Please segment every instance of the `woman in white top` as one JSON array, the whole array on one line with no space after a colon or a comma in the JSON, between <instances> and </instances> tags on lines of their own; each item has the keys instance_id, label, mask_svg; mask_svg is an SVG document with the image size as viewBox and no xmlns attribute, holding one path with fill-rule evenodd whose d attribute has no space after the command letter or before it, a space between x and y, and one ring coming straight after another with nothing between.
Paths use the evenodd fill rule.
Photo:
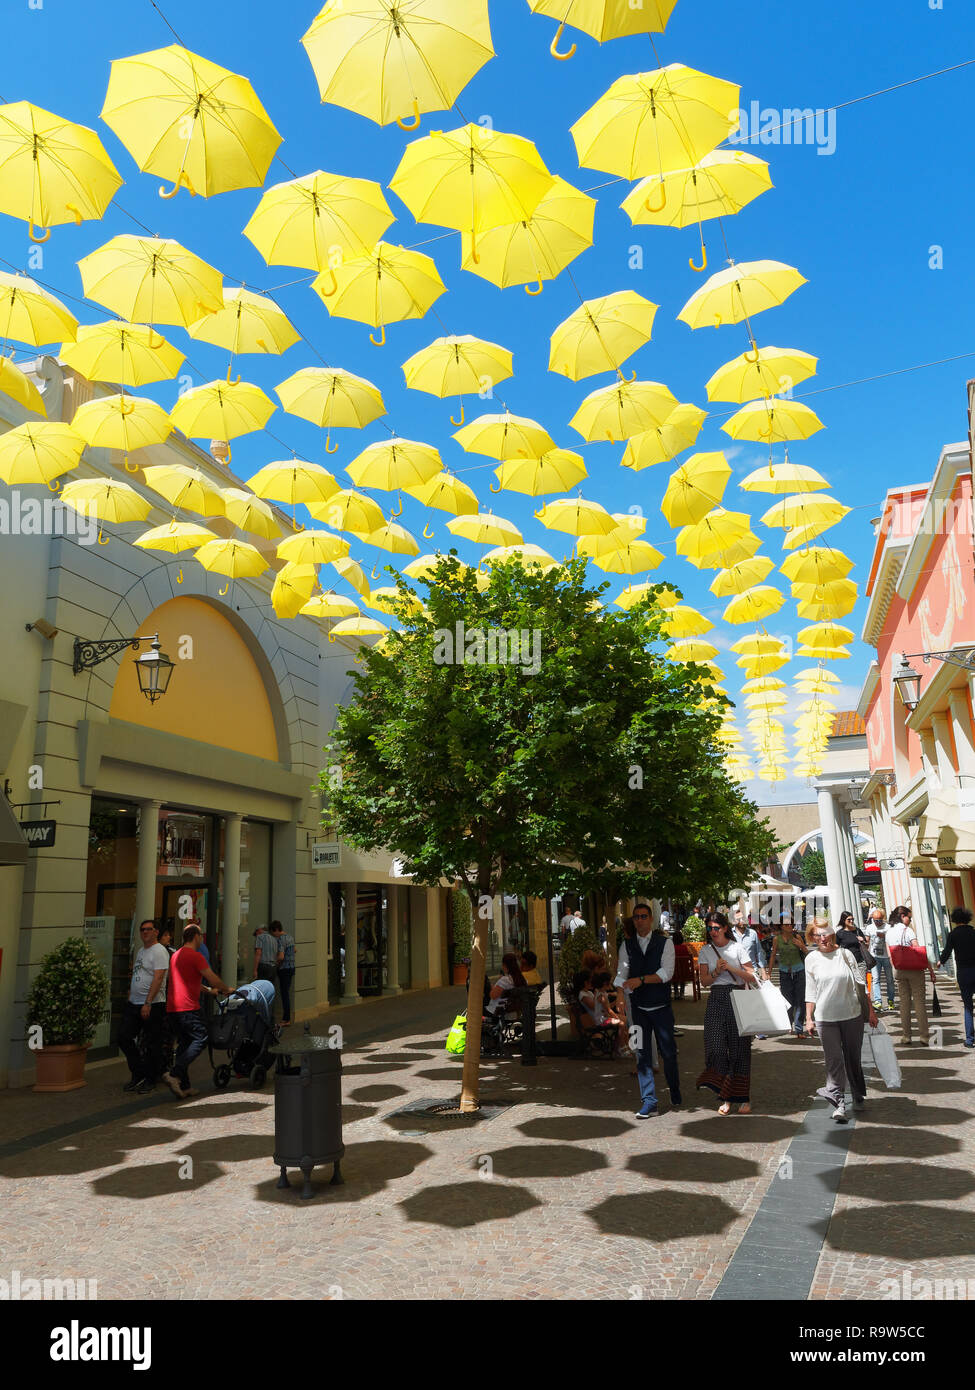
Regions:
<instances>
[{"instance_id":1,"label":"woman in white top","mask_svg":"<svg viewBox=\"0 0 975 1390\"><path fill-rule=\"evenodd\" d=\"M849 950L838 946L835 933L826 920L816 918L806 932L807 943L819 949L808 952L805 962L806 1033L810 1035L817 1029L822 1043L828 1084L816 1092L834 1106L834 1121L846 1124L845 1093L849 1082L855 1110L863 1107L867 1090L860 1061L864 1026L863 1008L866 998L864 987L865 969ZM867 1003L871 1028L878 1024L872 1003Z\"/></svg>"},{"instance_id":2,"label":"woman in white top","mask_svg":"<svg viewBox=\"0 0 975 1390\"><path fill-rule=\"evenodd\" d=\"M756 983L756 975L746 947L735 940L727 917L722 912L712 912L705 917L708 942L698 956L701 984L710 991L704 1020L705 1070L697 1080L697 1089L710 1089L721 1098L720 1115L730 1114L732 1103L737 1103L739 1114L750 1114L751 1036L743 1037L739 1034L732 1004L732 990Z\"/></svg>"}]
</instances>

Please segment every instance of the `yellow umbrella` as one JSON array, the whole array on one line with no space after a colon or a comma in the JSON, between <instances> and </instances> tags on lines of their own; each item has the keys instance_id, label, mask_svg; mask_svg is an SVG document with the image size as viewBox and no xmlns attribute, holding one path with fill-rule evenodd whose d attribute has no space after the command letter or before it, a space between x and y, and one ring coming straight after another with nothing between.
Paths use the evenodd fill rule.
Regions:
<instances>
[{"instance_id":1,"label":"yellow umbrella","mask_svg":"<svg viewBox=\"0 0 975 1390\"><path fill-rule=\"evenodd\" d=\"M746 513L733 512L719 507L711 511L696 524L685 526L678 535L676 545L677 553L691 560L708 558L722 554L748 533L750 519Z\"/></svg>"},{"instance_id":2,"label":"yellow umbrella","mask_svg":"<svg viewBox=\"0 0 975 1390\"><path fill-rule=\"evenodd\" d=\"M411 561L403 567L402 572L406 577L418 579L431 580L439 562L444 558L441 552L424 554Z\"/></svg>"},{"instance_id":3,"label":"yellow umbrella","mask_svg":"<svg viewBox=\"0 0 975 1390\"><path fill-rule=\"evenodd\" d=\"M523 534L511 521L489 512L455 517L447 523L447 529L454 535L461 537L479 545L494 545L499 546L519 545L523 543Z\"/></svg>"},{"instance_id":4,"label":"yellow umbrella","mask_svg":"<svg viewBox=\"0 0 975 1390\"><path fill-rule=\"evenodd\" d=\"M407 387L443 398L449 395L463 396L478 393L512 376L513 372L513 357L510 351L494 343L468 335L456 336L451 335L437 339L402 363ZM465 421L464 405L461 400L460 420L456 421L451 416L451 423L462 426Z\"/></svg>"},{"instance_id":5,"label":"yellow umbrella","mask_svg":"<svg viewBox=\"0 0 975 1390\"><path fill-rule=\"evenodd\" d=\"M814 469L808 466L793 464L787 460L784 464L774 465L765 465L746 476L739 484L742 490L750 492L783 493L795 494L814 491L828 486L827 480Z\"/></svg>"},{"instance_id":6,"label":"yellow umbrella","mask_svg":"<svg viewBox=\"0 0 975 1390\"><path fill-rule=\"evenodd\" d=\"M404 129L418 128L422 112L450 109L465 86L493 55L487 0L471 0L460 13L452 0L412 0L392 6L385 0L353 0L340 6L326 4L301 39L312 65L322 100L350 109L383 126L394 121Z\"/></svg>"},{"instance_id":7,"label":"yellow umbrella","mask_svg":"<svg viewBox=\"0 0 975 1390\"><path fill-rule=\"evenodd\" d=\"M636 6L629 0L529 0L530 9L534 12L561 21L549 48L553 56L562 61L571 58L577 49L575 44L565 53L558 52L558 43L566 25L582 30L601 43L614 38L654 32L663 32L678 0L643 0Z\"/></svg>"},{"instance_id":8,"label":"yellow umbrella","mask_svg":"<svg viewBox=\"0 0 975 1390\"><path fill-rule=\"evenodd\" d=\"M742 687L743 694L760 693L764 691L779 691L787 688L787 683L779 678L767 676L746 682Z\"/></svg>"},{"instance_id":9,"label":"yellow umbrella","mask_svg":"<svg viewBox=\"0 0 975 1390\"><path fill-rule=\"evenodd\" d=\"M846 579L837 579L821 584L793 583L791 587L792 595L800 600L799 607L800 616L839 617L853 610L857 600L858 588L856 582ZM828 615L817 611L821 605L840 610Z\"/></svg>"},{"instance_id":10,"label":"yellow umbrella","mask_svg":"<svg viewBox=\"0 0 975 1390\"><path fill-rule=\"evenodd\" d=\"M343 619L333 626L329 634L329 642L334 641L340 637L386 636L390 628L377 620L362 616Z\"/></svg>"},{"instance_id":11,"label":"yellow umbrella","mask_svg":"<svg viewBox=\"0 0 975 1390\"><path fill-rule=\"evenodd\" d=\"M358 563L347 556L340 556L329 562L341 577L345 578L357 592L364 596L369 593L369 580Z\"/></svg>"},{"instance_id":12,"label":"yellow umbrella","mask_svg":"<svg viewBox=\"0 0 975 1390\"><path fill-rule=\"evenodd\" d=\"M654 595L651 591L653 587L649 582L639 585L632 585L623 590L621 594L614 599L614 604L628 611L638 603L648 598L653 597L659 607L666 609L673 607L678 600L673 590L665 590L659 595Z\"/></svg>"},{"instance_id":13,"label":"yellow umbrella","mask_svg":"<svg viewBox=\"0 0 975 1390\"><path fill-rule=\"evenodd\" d=\"M394 522L389 522L370 532L355 533L367 544L394 554L404 554L415 556L419 554L419 547L411 533L403 526Z\"/></svg>"},{"instance_id":14,"label":"yellow umbrella","mask_svg":"<svg viewBox=\"0 0 975 1390\"><path fill-rule=\"evenodd\" d=\"M620 441L662 425L678 404L672 392L664 385L656 382L619 380L596 390L586 397L570 421L570 426L578 431L588 443L605 439Z\"/></svg>"},{"instance_id":15,"label":"yellow umbrella","mask_svg":"<svg viewBox=\"0 0 975 1390\"><path fill-rule=\"evenodd\" d=\"M36 347L58 341L72 342L78 330L78 321L60 301L29 277L0 271L0 341L16 340Z\"/></svg>"},{"instance_id":16,"label":"yellow umbrella","mask_svg":"<svg viewBox=\"0 0 975 1390\"><path fill-rule=\"evenodd\" d=\"M294 506L301 504L327 501L338 490L338 483L333 475L320 465L294 459L269 463L263 467L248 480L249 487L260 497L273 499Z\"/></svg>"},{"instance_id":17,"label":"yellow umbrella","mask_svg":"<svg viewBox=\"0 0 975 1390\"><path fill-rule=\"evenodd\" d=\"M797 673L796 682L807 681L820 683L826 686L839 684L840 679L835 673L828 671L824 666L820 665L816 667L807 668Z\"/></svg>"},{"instance_id":18,"label":"yellow umbrella","mask_svg":"<svg viewBox=\"0 0 975 1390\"><path fill-rule=\"evenodd\" d=\"M279 558L288 562L305 565L316 565L324 563L332 563L347 556L350 542L329 532L314 530L308 530L280 541L276 548L276 553Z\"/></svg>"},{"instance_id":19,"label":"yellow umbrella","mask_svg":"<svg viewBox=\"0 0 975 1390\"><path fill-rule=\"evenodd\" d=\"M556 499L544 506L535 516L546 528L560 531L575 536L607 536L618 530L618 521L598 503L577 496Z\"/></svg>"},{"instance_id":20,"label":"yellow umbrella","mask_svg":"<svg viewBox=\"0 0 975 1390\"><path fill-rule=\"evenodd\" d=\"M687 302L677 317L693 329L745 322L752 340L752 361L758 351L750 325L750 317L769 308L780 305L806 281L795 268L776 261L763 260L752 262L735 264L711 277Z\"/></svg>"},{"instance_id":21,"label":"yellow umbrella","mask_svg":"<svg viewBox=\"0 0 975 1390\"><path fill-rule=\"evenodd\" d=\"M223 289L221 307L198 318L187 328L191 337L226 349L233 355L247 353L281 354L301 338L278 305L269 296L241 288Z\"/></svg>"},{"instance_id":22,"label":"yellow umbrella","mask_svg":"<svg viewBox=\"0 0 975 1390\"><path fill-rule=\"evenodd\" d=\"M215 533L208 528L197 523L189 523L172 521L167 524L153 528L133 541L134 546L146 549L158 550L174 555L186 550L195 550L209 541L219 539Z\"/></svg>"},{"instance_id":23,"label":"yellow umbrella","mask_svg":"<svg viewBox=\"0 0 975 1390\"><path fill-rule=\"evenodd\" d=\"M695 453L671 476L661 504L661 510L672 527L693 525L702 520L706 514L719 504L731 473L731 468L722 452Z\"/></svg>"},{"instance_id":24,"label":"yellow umbrella","mask_svg":"<svg viewBox=\"0 0 975 1390\"><path fill-rule=\"evenodd\" d=\"M804 645L812 647L837 647L852 641L855 635L851 629L837 623L817 623L801 629L797 635L797 640Z\"/></svg>"},{"instance_id":25,"label":"yellow umbrella","mask_svg":"<svg viewBox=\"0 0 975 1390\"><path fill-rule=\"evenodd\" d=\"M646 541L636 540L621 544L615 534L607 537L591 536L580 537L577 546L578 553L591 558L597 567L607 573L634 574L652 571L663 562L664 554Z\"/></svg>"},{"instance_id":26,"label":"yellow umbrella","mask_svg":"<svg viewBox=\"0 0 975 1390\"><path fill-rule=\"evenodd\" d=\"M456 432L453 436L465 451L481 454L504 461L520 458L537 459L556 448L555 442L544 428L535 421L507 413L481 415Z\"/></svg>"},{"instance_id":27,"label":"yellow umbrella","mask_svg":"<svg viewBox=\"0 0 975 1390\"><path fill-rule=\"evenodd\" d=\"M251 492L244 489L230 487L221 489L225 507L225 515L238 527L265 539L277 538L283 533L268 504Z\"/></svg>"},{"instance_id":28,"label":"yellow umbrella","mask_svg":"<svg viewBox=\"0 0 975 1390\"><path fill-rule=\"evenodd\" d=\"M394 585L388 585L372 590L366 601L367 606L374 609L396 615L402 606L408 611L420 611L425 606L417 599L408 597L404 598L400 593L398 587Z\"/></svg>"},{"instance_id":29,"label":"yellow umbrella","mask_svg":"<svg viewBox=\"0 0 975 1390\"><path fill-rule=\"evenodd\" d=\"M823 517L817 521L804 526L795 527L787 530L783 539L782 546L784 550L807 549L810 541L816 539L826 530L836 523L836 520Z\"/></svg>"},{"instance_id":30,"label":"yellow umbrella","mask_svg":"<svg viewBox=\"0 0 975 1390\"><path fill-rule=\"evenodd\" d=\"M185 356L148 326L114 320L78 327L75 341L62 343L59 355L64 363L91 381L116 381L128 386L136 387L176 377Z\"/></svg>"},{"instance_id":31,"label":"yellow umbrella","mask_svg":"<svg viewBox=\"0 0 975 1390\"><path fill-rule=\"evenodd\" d=\"M782 691L770 691L750 694L744 697L744 706L749 710L775 711L786 707L788 703L788 696Z\"/></svg>"},{"instance_id":32,"label":"yellow umbrella","mask_svg":"<svg viewBox=\"0 0 975 1390\"><path fill-rule=\"evenodd\" d=\"M174 425L190 437L209 437L226 441L247 433L263 429L275 408L274 404L260 388L252 383L238 382L232 383L217 381L185 391L169 412ZM228 451L227 464L232 460Z\"/></svg>"},{"instance_id":33,"label":"yellow umbrella","mask_svg":"<svg viewBox=\"0 0 975 1390\"><path fill-rule=\"evenodd\" d=\"M628 357L651 339L654 318L659 306L633 291L621 291L584 302L552 332L548 369L577 381L587 376L619 368Z\"/></svg>"},{"instance_id":34,"label":"yellow umbrella","mask_svg":"<svg viewBox=\"0 0 975 1390\"><path fill-rule=\"evenodd\" d=\"M616 522L616 531L607 539L614 540L619 544L624 544L644 534L647 526L647 520L638 509L632 512L612 514Z\"/></svg>"},{"instance_id":35,"label":"yellow umbrella","mask_svg":"<svg viewBox=\"0 0 975 1390\"><path fill-rule=\"evenodd\" d=\"M676 641L665 651L664 656L667 660L680 663L699 662L709 661L718 655L718 649L709 643L695 640Z\"/></svg>"},{"instance_id":36,"label":"yellow umbrella","mask_svg":"<svg viewBox=\"0 0 975 1390\"><path fill-rule=\"evenodd\" d=\"M773 586L765 585L758 585L745 590L730 601L724 610L723 617L724 621L734 624L746 622L759 622L779 611L784 606L785 596Z\"/></svg>"},{"instance_id":37,"label":"yellow umbrella","mask_svg":"<svg viewBox=\"0 0 975 1390\"><path fill-rule=\"evenodd\" d=\"M359 613L358 605L351 599L332 591L327 591L309 598L302 606L299 611L307 615L322 618L345 618L352 617Z\"/></svg>"},{"instance_id":38,"label":"yellow umbrella","mask_svg":"<svg viewBox=\"0 0 975 1390\"><path fill-rule=\"evenodd\" d=\"M729 136L737 124L740 87L676 63L658 70L620 77L571 128L580 165L605 171L630 180L697 162Z\"/></svg>"},{"instance_id":39,"label":"yellow umbrella","mask_svg":"<svg viewBox=\"0 0 975 1390\"><path fill-rule=\"evenodd\" d=\"M767 526L787 529L817 527L822 531L844 519L851 509L825 494L812 493L785 497L766 511L760 520Z\"/></svg>"},{"instance_id":40,"label":"yellow umbrella","mask_svg":"<svg viewBox=\"0 0 975 1390\"><path fill-rule=\"evenodd\" d=\"M539 546L532 544L514 544L499 547L486 553L482 558L482 564L503 563L513 558L519 558L526 567L537 567L546 573L554 568L558 568L560 562ZM409 573L409 568L404 573Z\"/></svg>"},{"instance_id":41,"label":"yellow umbrella","mask_svg":"<svg viewBox=\"0 0 975 1390\"><path fill-rule=\"evenodd\" d=\"M812 547L807 552L788 556L780 567L782 573L792 582L819 584L846 577L855 565L842 551L828 547Z\"/></svg>"},{"instance_id":42,"label":"yellow umbrella","mask_svg":"<svg viewBox=\"0 0 975 1390\"><path fill-rule=\"evenodd\" d=\"M663 632L673 640L698 637L713 629L714 624L696 609L685 605L674 605L668 612L666 621L663 625Z\"/></svg>"},{"instance_id":43,"label":"yellow umbrella","mask_svg":"<svg viewBox=\"0 0 975 1390\"><path fill-rule=\"evenodd\" d=\"M746 657L755 657L781 653L785 647L782 639L758 633L754 633L738 639L735 643L731 644L730 651Z\"/></svg>"},{"instance_id":44,"label":"yellow umbrella","mask_svg":"<svg viewBox=\"0 0 975 1390\"><path fill-rule=\"evenodd\" d=\"M637 471L667 461L672 461L682 452L696 442L707 416L706 412L691 404L681 404L675 408L660 427L640 433L629 440L621 462L622 466Z\"/></svg>"},{"instance_id":45,"label":"yellow umbrella","mask_svg":"<svg viewBox=\"0 0 975 1390\"><path fill-rule=\"evenodd\" d=\"M248 80L175 44L164 48L113 61L101 117L131 153L139 169L173 181L174 187L166 196L173 196L182 185L205 198L229 190L262 185L281 138Z\"/></svg>"},{"instance_id":46,"label":"yellow umbrella","mask_svg":"<svg viewBox=\"0 0 975 1390\"><path fill-rule=\"evenodd\" d=\"M0 479L9 486L49 483L79 465L85 446L85 439L73 426L59 422L40 421L22 424L0 435Z\"/></svg>"},{"instance_id":47,"label":"yellow umbrella","mask_svg":"<svg viewBox=\"0 0 975 1390\"><path fill-rule=\"evenodd\" d=\"M350 489L342 489L334 493L326 502L309 504L309 510L314 518L335 529L361 534L368 534L382 527L385 521L384 514L375 501L365 495Z\"/></svg>"},{"instance_id":48,"label":"yellow umbrella","mask_svg":"<svg viewBox=\"0 0 975 1390\"><path fill-rule=\"evenodd\" d=\"M710 585L710 591L720 598L729 597L742 593L753 585L760 584L769 574L774 567L772 559L765 556L755 556L754 558L743 560L729 568L720 570Z\"/></svg>"},{"instance_id":49,"label":"yellow umbrella","mask_svg":"<svg viewBox=\"0 0 975 1390\"><path fill-rule=\"evenodd\" d=\"M765 346L741 355L719 368L708 381L706 387L709 401L725 401L741 404L760 397L767 397L787 392L816 374L819 358L799 350Z\"/></svg>"},{"instance_id":50,"label":"yellow umbrella","mask_svg":"<svg viewBox=\"0 0 975 1390\"><path fill-rule=\"evenodd\" d=\"M556 448L536 459L514 459L500 465L494 471L499 480L501 489L537 496L557 491L564 491L577 485L588 473L582 456L569 450Z\"/></svg>"},{"instance_id":51,"label":"yellow umbrella","mask_svg":"<svg viewBox=\"0 0 975 1390\"><path fill-rule=\"evenodd\" d=\"M442 471L443 464L439 453L435 446L395 437L368 446L348 465L346 471L356 485L380 490L393 491L410 485L414 486L428 482Z\"/></svg>"},{"instance_id":52,"label":"yellow umbrella","mask_svg":"<svg viewBox=\"0 0 975 1390\"><path fill-rule=\"evenodd\" d=\"M444 471L426 482L418 485L407 485L403 490L425 506L435 508L456 515L464 514L473 515L478 511L478 499L470 487L448 471Z\"/></svg>"},{"instance_id":53,"label":"yellow umbrella","mask_svg":"<svg viewBox=\"0 0 975 1390\"><path fill-rule=\"evenodd\" d=\"M389 186L402 199L418 222L430 222L471 234L472 240L467 254L478 263L480 235L502 224L528 221L544 196L553 191L554 180L530 139L473 124L448 132L434 132L409 143Z\"/></svg>"},{"instance_id":54,"label":"yellow umbrella","mask_svg":"<svg viewBox=\"0 0 975 1390\"><path fill-rule=\"evenodd\" d=\"M223 307L222 277L219 272L174 240L128 234L115 237L80 260L78 266L86 297L105 306L129 321L151 324L161 323L187 327L203 315L211 314Z\"/></svg>"},{"instance_id":55,"label":"yellow umbrella","mask_svg":"<svg viewBox=\"0 0 975 1390\"><path fill-rule=\"evenodd\" d=\"M798 439L807 439L824 427L815 412L798 401L769 399L747 403L720 427L735 440L747 440L771 444Z\"/></svg>"},{"instance_id":56,"label":"yellow umbrella","mask_svg":"<svg viewBox=\"0 0 975 1390\"><path fill-rule=\"evenodd\" d=\"M271 593L271 603L277 617L290 619L296 617L304 604L308 601L318 581L317 566L287 563L276 574Z\"/></svg>"},{"instance_id":57,"label":"yellow umbrella","mask_svg":"<svg viewBox=\"0 0 975 1390\"><path fill-rule=\"evenodd\" d=\"M345 258L338 267L322 271L313 282L313 287L323 300L330 315L356 320L380 329L380 338L370 335L370 339L377 347L385 344L385 324L422 317L446 288L432 258L421 253L379 242L368 253Z\"/></svg>"},{"instance_id":58,"label":"yellow umbrella","mask_svg":"<svg viewBox=\"0 0 975 1390\"><path fill-rule=\"evenodd\" d=\"M301 369L274 388L285 411L328 430L334 427L361 428L387 413L380 389L366 379L340 369L308 367ZM325 448L328 453L336 453L338 446L332 447L327 436Z\"/></svg>"},{"instance_id":59,"label":"yellow umbrella","mask_svg":"<svg viewBox=\"0 0 975 1390\"><path fill-rule=\"evenodd\" d=\"M0 356L0 392L15 401L27 410L45 417L47 413L42 396L32 381L10 358Z\"/></svg>"},{"instance_id":60,"label":"yellow umbrella","mask_svg":"<svg viewBox=\"0 0 975 1390\"><path fill-rule=\"evenodd\" d=\"M172 431L173 426L169 416L163 408L151 399L120 394L92 399L80 406L73 416L72 425L90 446L120 450L126 452L164 442Z\"/></svg>"},{"instance_id":61,"label":"yellow umbrella","mask_svg":"<svg viewBox=\"0 0 975 1390\"><path fill-rule=\"evenodd\" d=\"M698 569L710 568L718 570L731 568L743 561L753 557L761 544L760 539L748 530L723 548L707 553L696 553L695 542L689 541L693 553L687 554L688 561ZM698 523L698 527L703 526L703 522Z\"/></svg>"},{"instance_id":62,"label":"yellow umbrella","mask_svg":"<svg viewBox=\"0 0 975 1390\"><path fill-rule=\"evenodd\" d=\"M758 657L742 656L737 659L736 664L744 669L749 679L770 674L788 663L789 657L782 652L774 652L767 655Z\"/></svg>"},{"instance_id":63,"label":"yellow umbrella","mask_svg":"<svg viewBox=\"0 0 975 1390\"><path fill-rule=\"evenodd\" d=\"M522 284L528 294L537 295L543 288L542 282L556 277L572 261L592 245L596 200L556 176L550 190L545 193L530 216L520 221L507 221L477 232L476 240L469 231L462 232L462 268L480 276L503 289Z\"/></svg>"},{"instance_id":64,"label":"yellow umbrella","mask_svg":"<svg viewBox=\"0 0 975 1390\"><path fill-rule=\"evenodd\" d=\"M370 180L340 176L319 170L267 189L243 231L269 265L283 264L319 270L332 263L333 258L359 254L374 246L394 220L380 185Z\"/></svg>"},{"instance_id":65,"label":"yellow umbrella","mask_svg":"<svg viewBox=\"0 0 975 1390\"><path fill-rule=\"evenodd\" d=\"M194 558L208 571L221 574L230 579L251 577L261 574L268 566L268 562L258 549L249 543L233 539L219 539L208 542L196 551ZM227 593L226 587L220 593Z\"/></svg>"},{"instance_id":66,"label":"yellow umbrella","mask_svg":"<svg viewBox=\"0 0 975 1390\"><path fill-rule=\"evenodd\" d=\"M177 508L192 511L204 516L224 516L224 500L220 489L200 470L182 464L149 466L143 470L144 479L149 486Z\"/></svg>"},{"instance_id":67,"label":"yellow umbrella","mask_svg":"<svg viewBox=\"0 0 975 1390\"><path fill-rule=\"evenodd\" d=\"M0 106L0 212L27 222L30 241L45 242L53 225L100 218L123 181L95 132L25 101ZM36 232L47 227L42 236Z\"/></svg>"},{"instance_id":68,"label":"yellow umbrella","mask_svg":"<svg viewBox=\"0 0 975 1390\"><path fill-rule=\"evenodd\" d=\"M152 509L152 503L144 498L125 482L104 478L78 480L65 484L60 493L62 502L82 514L118 524L136 520L144 520Z\"/></svg>"}]
</instances>

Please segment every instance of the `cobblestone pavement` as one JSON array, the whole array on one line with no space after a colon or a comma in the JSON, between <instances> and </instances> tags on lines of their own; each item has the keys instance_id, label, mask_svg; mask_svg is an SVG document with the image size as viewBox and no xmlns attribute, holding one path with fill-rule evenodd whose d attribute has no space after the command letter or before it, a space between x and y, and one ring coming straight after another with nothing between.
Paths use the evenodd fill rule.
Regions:
<instances>
[{"instance_id":1,"label":"cobblestone pavement","mask_svg":"<svg viewBox=\"0 0 975 1390\"><path fill-rule=\"evenodd\" d=\"M316 1032L339 1022L344 1031L344 1186L328 1186L328 1169L317 1169L314 1200L275 1188L272 1089L210 1091L205 1056L193 1070L202 1095L180 1103L161 1090L144 1102L121 1095L124 1066L95 1069L86 1090L56 1098L21 1092L0 1094L0 1199L3 1203L3 1263L26 1277L96 1278L101 1298L633 1298L709 1299L771 1184L823 1077L819 1043L769 1039L754 1046L753 1116L718 1117L714 1099L692 1086L703 1065L703 1002L677 1005L685 1109L642 1122L633 1117L639 1097L629 1063L542 1058L533 1070L514 1059L482 1063L482 1101L508 1102L486 1115L438 1120L404 1107L457 1098L461 1064L442 1050L446 1029L463 1002L462 990L443 990L382 1000L321 1016ZM960 1047L958 996L948 987L943 1049L902 1049L904 1090L889 1094L875 1081L867 1113L836 1145L841 1190L815 1276L812 1298L875 1298L889 1289L882 1281L975 1276L975 1180L971 1175L973 1055Z\"/></svg>"}]
</instances>

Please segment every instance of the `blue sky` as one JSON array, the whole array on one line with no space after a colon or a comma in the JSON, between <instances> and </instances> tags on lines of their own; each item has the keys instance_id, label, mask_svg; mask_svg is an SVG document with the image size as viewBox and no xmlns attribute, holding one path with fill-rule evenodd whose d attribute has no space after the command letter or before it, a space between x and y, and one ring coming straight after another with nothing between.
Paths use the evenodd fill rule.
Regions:
<instances>
[{"instance_id":1,"label":"blue sky","mask_svg":"<svg viewBox=\"0 0 975 1390\"><path fill-rule=\"evenodd\" d=\"M795 264L810 281L784 305L755 319L758 342L802 348L820 357L819 376L797 393L846 383L971 351L973 185L967 173L973 67L837 111L835 153L822 156L813 145L745 147L770 162L774 188L725 224L730 250L739 261L767 258ZM406 390L399 364L444 331L477 334L513 349L516 375L497 390L513 411L540 419L560 445L582 451L590 474L582 491L614 511L640 505L649 519L646 535L668 558L650 578L678 582L687 600L717 621L721 611L706 587L713 576L674 557L673 534L658 510L671 466L635 473L619 468L622 444L584 445L567 423L584 396L609 377L573 383L547 372L548 335L579 301L564 274L535 299L516 287L503 292L461 269L459 236L427 245L449 290L425 319L390 326L385 348L373 348L364 325L332 318L305 283L278 291L275 297L320 356L381 386L395 432L434 444L488 505L521 525L526 537L560 554L564 537L541 529L520 494L489 495L490 461L461 451L448 420L455 403ZM680 62L741 84L743 108L830 107L975 56L975 19L956 3L932 10L924 0L869 0L839 9L756 0L745 13L721 0L680 0L666 34L655 39L662 62ZM83 7L60 0L6 0L0 93L5 102L26 99L97 129L126 181L115 201L160 235L173 236L236 281L268 289L307 273L265 264L241 231L261 196L254 188L210 198L158 199L158 178L140 174L128 153L98 119L112 59L167 45L173 38L148 0L105 0ZM299 175L317 168L389 182L410 136L319 101L312 68L299 41L315 14L314 3L272 7L252 0L166 0L162 8L188 48L249 77L284 139L280 156ZM965 381L975 370L972 359L808 397L828 428L791 451L793 460L817 466L852 513L826 536L856 559L861 592L872 548L871 527L887 486L930 478L941 446L966 435ZM496 54L458 98L466 120L489 114L496 128L531 136L551 171L588 190L610 176L579 167L568 127L619 75L657 66L646 37L596 44L575 32L580 51L570 63L554 63L547 51L555 24L530 13L525 0L493 0L490 7ZM570 267L584 298L631 288L660 304L652 341L626 365L706 408L706 378L746 346L743 328L689 330L675 315L702 280L687 265L698 249L696 229L633 228L619 206L629 184L599 189L595 245ZM77 259L134 224L113 204L102 221L55 229L36 278L67 294L81 295ZM287 447L340 473L365 444L388 436L383 424L336 434L342 449L326 461L319 431L278 409L268 427ZM781 561L781 535L756 523L773 498L738 491L736 478L762 461L761 445L730 452L735 470L724 504L752 513L766 553ZM301 342L281 358L243 357L236 369L266 389L319 358ZM188 358L195 385L225 374L226 354L165 329ZM244 478L284 452L276 441L256 433L234 442L234 471ZM386 192L397 219L385 239L408 246L437 237L443 228L415 224L402 202ZM26 270L29 245L22 224L0 217L0 258ZM835 664L851 706L871 655L858 641L852 660ZM759 801L811 797L803 783L750 784ZM715 405L696 448L717 450L730 442L717 426L726 407ZM769 627L785 635L800 627L791 598ZM421 133L462 124L455 112L426 115ZM721 267L720 233L706 223L712 271ZM403 522L418 534L424 511L407 499ZM166 406L175 400L175 382L146 390ZM96 307L70 305L84 322L110 316ZM643 247L643 270L630 269L630 247ZM383 553L353 546L362 559L383 564ZM929 268L931 247L942 247L943 270ZM445 514L437 513L437 543L446 545ZM276 160L266 184L290 177ZM860 632L863 600L847 622ZM738 668L723 656L733 691ZM719 642L741 634L723 626Z\"/></svg>"}]
</instances>

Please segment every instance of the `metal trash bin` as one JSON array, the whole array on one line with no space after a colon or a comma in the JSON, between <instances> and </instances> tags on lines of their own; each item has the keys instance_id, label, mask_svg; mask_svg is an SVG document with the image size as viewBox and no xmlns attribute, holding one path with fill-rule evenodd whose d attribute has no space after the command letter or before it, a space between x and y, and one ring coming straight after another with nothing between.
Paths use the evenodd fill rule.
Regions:
<instances>
[{"instance_id":1,"label":"metal trash bin","mask_svg":"<svg viewBox=\"0 0 975 1390\"><path fill-rule=\"evenodd\" d=\"M527 986L522 988L515 988L508 992L506 998L509 1005L514 1005L519 1009L521 1018L521 1065L526 1066L537 1066L536 1016L538 996L534 988Z\"/></svg>"},{"instance_id":2,"label":"metal trash bin","mask_svg":"<svg viewBox=\"0 0 975 1390\"><path fill-rule=\"evenodd\" d=\"M344 1154L341 1113L341 1054L326 1037L313 1036L306 1032L299 1040L280 1043L269 1051L276 1058L275 1085L275 1144L273 1161L280 1169L278 1188L291 1187L286 1171L290 1167L300 1167L304 1180L302 1199L314 1196L311 1177L314 1166L330 1162L334 1165L331 1184L342 1184L340 1161Z\"/></svg>"}]
</instances>

